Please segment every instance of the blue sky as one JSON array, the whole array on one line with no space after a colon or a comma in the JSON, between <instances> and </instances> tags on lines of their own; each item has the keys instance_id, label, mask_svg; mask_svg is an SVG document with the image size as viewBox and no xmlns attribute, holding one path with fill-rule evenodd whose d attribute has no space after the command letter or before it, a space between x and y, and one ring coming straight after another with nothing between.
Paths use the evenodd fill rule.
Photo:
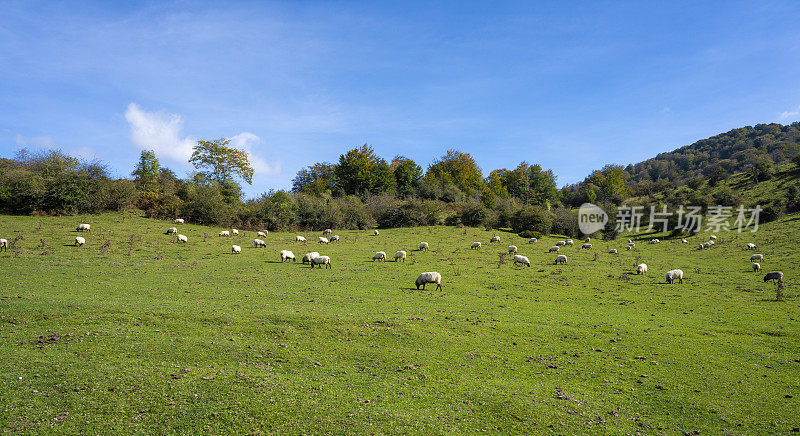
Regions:
<instances>
[{"instance_id":1,"label":"blue sky","mask_svg":"<svg viewBox=\"0 0 800 436\"><path fill-rule=\"evenodd\" d=\"M471 153L485 172L516 166L522 159L555 170L560 185L581 181L590 171L608 163L633 163L733 128L767 122L789 123L800 119L800 1L692 2L351 2L127 2L69 3L22 1L0 4L0 157L10 157L21 148L60 148L74 155L106 161L115 175L128 177L142 148L154 148L163 163L184 177L191 169L186 161L194 140L227 137L250 152L256 171L253 185L244 187L249 198L271 189L289 188L296 171L317 161L334 161L347 149L367 142L388 160L401 153L425 166L452 147Z\"/></svg>"}]
</instances>

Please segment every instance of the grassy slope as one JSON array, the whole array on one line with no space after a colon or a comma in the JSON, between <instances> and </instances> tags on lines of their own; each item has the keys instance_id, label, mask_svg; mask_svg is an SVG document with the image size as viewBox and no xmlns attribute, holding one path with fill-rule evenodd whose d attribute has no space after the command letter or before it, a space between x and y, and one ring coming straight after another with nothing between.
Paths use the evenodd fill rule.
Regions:
<instances>
[{"instance_id":1,"label":"grassy slope","mask_svg":"<svg viewBox=\"0 0 800 436\"><path fill-rule=\"evenodd\" d=\"M266 250L251 247L252 233L231 239L215 237L218 229L179 225L190 241L186 247L171 243L171 237L159 234L172 224L117 214L94 216L86 248L69 247L81 218L0 217L0 236L10 239L21 231L20 252L1 253L0 366L0 428L17 432L159 432L196 433L201 431L287 433L340 432L577 432L614 433L693 430L742 434L784 433L800 425L797 413L800 396L800 311L796 280L800 257L794 242L800 234L798 215L766 225L755 235L724 234L715 249L695 251L704 234L689 243L638 244L636 252L602 253L609 247L623 248L623 242L596 242L593 253L568 246L569 265L553 266L552 237L530 245L515 235L503 234L502 246L488 243L491 232L445 227L384 230L376 237L360 231L338 232L345 240L332 246L298 245L291 234L269 234ZM774 287L752 272L743 243L758 242L766 270L781 269L787 273L787 302L774 302ZM306 251L316 250L333 257L332 271L278 262L278 250L291 248L299 258ZM423 240L432 244L430 253L413 252L406 263L371 263L373 250L413 249ZM437 270L445 276L443 292L409 290L418 272ZM498 264L498 254L511 242L533 261L531 269ZM683 285L664 285L664 271L681 267L688 277ZM649 265L649 275L620 279L621 273L632 272L637 255ZM99 254L100 237L112 241L107 255ZM485 242L482 252L467 249L473 239ZM229 254L232 242L244 246L242 255ZM127 256L130 234L142 235ZM37 343L53 333L64 337ZM50 254L40 255L42 238Z\"/></svg>"}]
</instances>

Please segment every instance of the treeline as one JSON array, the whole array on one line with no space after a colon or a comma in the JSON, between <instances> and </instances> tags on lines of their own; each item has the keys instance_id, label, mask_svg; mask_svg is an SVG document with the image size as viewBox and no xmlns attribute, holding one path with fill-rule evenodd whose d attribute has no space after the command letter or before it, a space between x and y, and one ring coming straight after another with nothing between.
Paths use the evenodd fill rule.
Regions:
<instances>
[{"instance_id":1,"label":"treeline","mask_svg":"<svg viewBox=\"0 0 800 436\"><path fill-rule=\"evenodd\" d=\"M728 186L720 187L720 183L736 173L752 184L771 178L777 165L793 160L800 166L800 122L785 126L773 124L736 129L628 167L608 165L591 173L582 182L558 189L553 171L524 161L509 169L497 169L485 176L471 155L454 149L429 163L426 168L406 156L396 156L389 162L367 145L348 150L334 163L318 162L297 172L291 191L270 191L245 202L238 180L251 184L253 172L244 152L231 147L229 140L198 141L190 161L197 169L184 179L162 166L153 152L143 151L130 179L112 179L103 163L82 161L57 151L34 153L20 151L14 159L0 159L0 212L8 214L62 214L91 213L135 207L154 218L171 219L179 216L199 224L280 230L333 228L346 229L443 224L509 228L517 232L556 233L578 237L574 208L585 202L601 204L609 211L622 204L689 204L705 206L715 204L738 205L742 199ZM800 210L800 196L795 188L775 206L777 215L784 210Z\"/></svg>"}]
</instances>

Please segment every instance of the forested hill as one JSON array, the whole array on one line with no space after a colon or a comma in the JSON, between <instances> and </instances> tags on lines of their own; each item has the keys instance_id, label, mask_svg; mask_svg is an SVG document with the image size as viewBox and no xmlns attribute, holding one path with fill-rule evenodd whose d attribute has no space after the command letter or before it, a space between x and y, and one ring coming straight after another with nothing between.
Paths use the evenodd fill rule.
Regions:
<instances>
[{"instance_id":1,"label":"forested hill","mask_svg":"<svg viewBox=\"0 0 800 436\"><path fill-rule=\"evenodd\" d=\"M749 172L756 182L770 177L774 167L787 162L800 153L800 121L789 125L774 124L761 124L735 129L694 143L666 153L662 153L651 159L635 164L629 165L624 169L628 175L628 185L633 195L644 195L683 185L707 180L712 186L736 173Z\"/></svg>"}]
</instances>

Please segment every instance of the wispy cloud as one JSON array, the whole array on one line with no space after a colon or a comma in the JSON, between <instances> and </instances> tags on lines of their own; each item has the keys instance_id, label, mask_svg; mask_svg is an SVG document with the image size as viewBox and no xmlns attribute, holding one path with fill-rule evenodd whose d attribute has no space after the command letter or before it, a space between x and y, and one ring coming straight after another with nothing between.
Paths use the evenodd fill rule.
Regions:
<instances>
[{"instance_id":1,"label":"wispy cloud","mask_svg":"<svg viewBox=\"0 0 800 436\"><path fill-rule=\"evenodd\" d=\"M798 118L799 115L800 117L800 108L799 106L796 110L790 111L785 111L781 113L779 117L781 121L786 121L791 119Z\"/></svg>"},{"instance_id":2,"label":"wispy cloud","mask_svg":"<svg viewBox=\"0 0 800 436\"><path fill-rule=\"evenodd\" d=\"M271 164L253 152L253 147L263 142L261 138L254 134L249 132L244 132L230 138L231 140L231 145L247 152L250 163L253 168L255 173L268 176L273 176L281 173L281 162L276 162Z\"/></svg>"},{"instance_id":3,"label":"wispy cloud","mask_svg":"<svg viewBox=\"0 0 800 436\"><path fill-rule=\"evenodd\" d=\"M143 150L153 150L158 157L165 157L176 161L187 162L191 156L193 148L197 139L191 136L181 137L181 131L183 127L183 118L179 115L160 112L150 112L143 110L134 103L130 103L125 113L125 117L131 128L130 140L138 147Z\"/></svg>"},{"instance_id":4,"label":"wispy cloud","mask_svg":"<svg viewBox=\"0 0 800 436\"><path fill-rule=\"evenodd\" d=\"M19 148L23 148L42 149L51 148L55 147L55 142L53 138L49 136L43 136L27 138L17 133L16 138L16 146Z\"/></svg>"}]
</instances>

